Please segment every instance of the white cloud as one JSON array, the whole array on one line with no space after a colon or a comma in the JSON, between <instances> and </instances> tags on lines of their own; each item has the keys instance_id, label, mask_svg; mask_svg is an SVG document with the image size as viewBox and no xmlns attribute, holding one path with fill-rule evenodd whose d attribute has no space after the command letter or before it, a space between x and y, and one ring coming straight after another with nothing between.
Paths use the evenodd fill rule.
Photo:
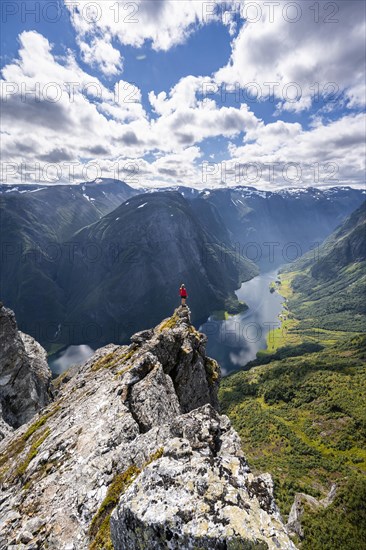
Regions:
<instances>
[{"instance_id":1,"label":"white cloud","mask_svg":"<svg viewBox=\"0 0 366 550\"><path fill-rule=\"evenodd\" d=\"M162 143L166 142L167 147L173 143L177 147L181 145L192 145L205 139L220 136L232 137L242 132L246 132L256 127L258 120L245 103L241 104L239 108L222 106L218 107L214 100L200 97L202 93L203 85L213 81L205 77L198 77L188 76L180 80L172 89L169 94L163 92L157 95L151 91L149 95L150 103L159 117L152 125L152 133Z\"/></svg>"},{"instance_id":2,"label":"white cloud","mask_svg":"<svg viewBox=\"0 0 366 550\"><path fill-rule=\"evenodd\" d=\"M335 175L340 183L357 184L364 181L364 117L360 115L345 116L337 121L324 123L321 117L314 118L311 130L306 130L298 123L275 122L268 124L257 118L244 102L236 107L219 106L215 100L202 97L203 86L215 85L215 81L209 77L188 76L181 79L171 90L157 94L150 92L149 99L154 111L152 116L143 108L140 89L125 80L120 80L110 89L80 68L71 52L64 57L55 56L48 40L34 30L20 34L19 57L3 68L3 127L7 130L2 135L3 157L5 163L28 163L27 174L37 162L43 167L49 163L61 165L77 161L74 182L101 176L120 177L132 185L143 187L181 184L198 186L243 183L235 179L235 170L230 165L252 163L279 165L300 163L304 184L321 185L332 172L327 163L337 163L338 171ZM222 136L235 141L220 151L220 158L227 156L227 171L217 164L213 180L203 181L201 164L204 159L200 145L206 140ZM288 186L292 184L281 176L273 183L264 178L244 183L271 188L275 184ZM97 163L101 172L85 171L85 165L90 161ZM315 182L314 169L315 164L319 163L319 180ZM54 102L50 97L56 91L61 89L61 96ZM11 174L8 179L11 183L19 181L19 177ZM33 180L43 181L33 170ZM36 102L34 92L37 88L40 93ZM45 173L45 180L50 182L50 172ZM239 136L243 136L241 145L236 144Z\"/></svg>"},{"instance_id":3,"label":"white cloud","mask_svg":"<svg viewBox=\"0 0 366 550\"><path fill-rule=\"evenodd\" d=\"M71 20L80 38L92 34L98 34L102 35L107 32L119 40L121 44L137 47L141 47L145 41L151 41L152 49L165 51L178 44L183 43L192 32L200 26L219 18L221 16L211 14L214 3L194 0L137 0L133 2L117 2L113 0L104 0L98 3L92 3L87 0L80 0L76 3L70 2L65 4L71 15Z\"/></svg>"},{"instance_id":4,"label":"white cloud","mask_svg":"<svg viewBox=\"0 0 366 550\"><path fill-rule=\"evenodd\" d=\"M105 75L110 76L122 73L123 67L123 60L119 51L113 47L111 43L108 41L108 37L104 37L103 39L99 38L94 38L90 44L84 41L79 41L79 45L83 61L88 64L99 69Z\"/></svg>"},{"instance_id":5,"label":"white cloud","mask_svg":"<svg viewBox=\"0 0 366 550\"><path fill-rule=\"evenodd\" d=\"M129 149L139 143L139 138L131 139L132 131L138 134L138 127L130 127L129 122L138 120L142 126L146 123L146 114L141 104L141 95L138 89L133 89L134 94L132 103L126 101L126 82L121 81L116 84L113 90L108 89L96 78L82 71L71 54L64 58L56 58L52 53L52 46L45 37L34 31L22 33L19 37L20 44L19 59L5 66L3 70L2 94L3 98L3 123L9 130L4 145L4 153L9 161L15 161L20 159L37 161L48 156L53 163L59 151L60 160L68 155L64 152L69 150L73 160L98 158L102 156L120 154L121 146ZM28 147L19 148L19 143L24 143L24 135L33 136L33 140L27 140Z\"/></svg>"},{"instance_id":6,"label":"white cloud","mask_svg":"<svg viewBox=\"0 0 366 550\"><path fill-rule=\"evenodd\" d=\"M155 112L160 115L168 115L180 108L194 108L198 105L197 94L202 90L202 86L205 79L201 77L188 76L181 79L170 91L169 95L164 91L156 95L152 90L149 94L149 100Z\"/></svg>"},{"instance_id":7,"label":"white cloud","mask_svg":"<svg viewBox=\"0 0 366 550\"><path fill-rule=\"evenodd\" d=\"M151 92L150 99L156 111L157 117L149 117L142 106L141 92L135 85L123 80L118 81L112 89L106 88L98 79L87 74L78 66L71 52L62 58L53 56L52 46L46 38L33 30L19 35L20 48L19 57L3 68L3 125L9 130L3 139L4 157L9 162L38 164L96 161L108 168L108 161L112 163L121 159L142 159L148 153L153 154L156 160L150 161L151 167L144 172L157 177L159 181L173 181L173 170L169 167L174 161L182 163L180 178L193 176L196 170L195 163L200 153L197 144L209 137L237 135L255 127L258 121L244 104L238 109L231 107L218 107L214 101L198 99L204 78L189 76L179 81L169 93L157 97ZM83 171L80 167L75 169L78 174ZM24 141L24 135L33 137Z\"/></svg>"},{"instance_id":8,"label":"white cloud","mask_svg":"<svg viewBox=\"0 0 366 550\"><path fill-rule=\"evenodd\" d=\"M321 96L326 97L338 90L345 93L350 102L350 106L365 105L364 41L365 33L365 2L357 0L340 0L334 3L323 0L319 2L288 2L284 0L274 3L258 3L250 8L250 4L256 3L246 1L243 10L250 19L243 26L233 44L231 57L227 65L218 71L215 76L218 81L232 84L237 83L244 87L249 83L255 82L259 85L262 97L273 97L280 100L279 107L291 111L299 111L307 108ZM267 83L275 83L272 87Z\"/></svg>"},{"instance_id":9,"label":"white cloud","mask_svg":"<svg viewBox=\"0 0 366 550\"><path fill-rule=\"evenodd\" d=\"M228 183L245 184L253 183L264 188L272 188L276 186L307 185L315 186L345 184L364 184L365 160L366 118L364 114L344 116L340 119L324 125L320 123L315 127L306 131L298 124L292 124L281 122L266 125L261 124L247 135L248 141L251 137L255 141L241 146L230 145L231 160L229 164L232 169L231 178ZM245 170L240 170L239 166L252 168L252 176L249 171L245 182ZM258 167L258 173L253 176L255 163Z\"/></svg>"}]
</instances>

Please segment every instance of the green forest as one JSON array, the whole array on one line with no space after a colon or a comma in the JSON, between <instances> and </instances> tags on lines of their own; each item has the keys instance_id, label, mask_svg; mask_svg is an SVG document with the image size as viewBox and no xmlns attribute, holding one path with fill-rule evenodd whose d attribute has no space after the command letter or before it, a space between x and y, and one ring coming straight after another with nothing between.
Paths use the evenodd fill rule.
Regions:
<instances>
[{"instance_id":1,"label":"green forest","mask_svg":"<svg viewBox=\"0 0 366 550\"><path fill-rule=\"evenodd\" d=\"M361 244L366 212L362 206L342 228L328 239L321 248L319 258L316 262L305 256L296 263L282 270L278 290L286 299L282 327L268 337L271 344L265 352L258 353L257 359L247 366L249 370L237 372L223 379L220 392L222 412L228 415L241 437L243 449L251 468L257 472L269 471L273 476L275 484L275 496L283 517L287 519L296 493L304 493L320 500L326 497L333 483L337 486L335 500L327 507L305 505L302 519L303 537L294 539L298 546L307 550L360 550L366 547L366 417L365 406L366 384L365 283L366 277L364 244Z\"/></svg>"}]
</instances>

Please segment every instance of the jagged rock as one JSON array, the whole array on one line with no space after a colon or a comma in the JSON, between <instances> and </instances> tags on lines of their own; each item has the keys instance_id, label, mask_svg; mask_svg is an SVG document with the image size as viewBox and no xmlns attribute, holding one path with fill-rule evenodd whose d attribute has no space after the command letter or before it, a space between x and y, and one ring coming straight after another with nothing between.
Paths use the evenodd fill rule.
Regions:
<instances>
[{"instance_id":1,"label":"jagged rock","mask_svg":"<svg viewBox=\"0 0 366 550\"><path fill-rule=\"evenodd\" d=\"M270 548L294 549L273 499L272 482L269 474L256 477L251 474L240 445L239 437L226 416L220 416L217 410L218 366L205 355L205 337L190 324L189 308L179 308L174 315L143 336L134 337L130 346L109 345L100 349L65 382L58 384L57 399L36 418L0 443L0 474L2 485L0 500L0 549L17 548L19 537L33 535L28 547L64 550L70 548L85 550L97 539L99 548L108 547L112 535L114 547L126 550L142 548L191 548L195 545L204 548ZM114 508L111 531L102 528Z\"/></svg>"},{"instance_id":2,"label":"jagged rock","mask_svg":"<svg viewBox=\"0 0 366 550\"><path fill-rule=\"evenodd\" d=\"M50 391L52 375L47 363L47 355L43 347L30 336L18 331L14 313L0 302L0 397L3 421L9 425L16 428L28 421L51 400L51 391Z\"/></svg>"},{"instance_id":3,"label":"jagged rock","mask_svg":"<svg viewBox=\"0 0 366 550\"><path fill-rule=\"evenodd\" d=\"M131 342L139 343L140 344L151 338L153 334L153 330L152 329L148 329L148 330L141 331L131 336Z\"/></svg>"},{"instance_id":4,"label":"jagged rock","mask_svg":"<svg viewBox=\"0 0 366 550\"><path fill-rule=\"evenodd\" d=\"M6 423L3 419L2 406L0 401L0 441L12 433L13 429L10 425Z\"/></svg>"},{"instance_id":5,"label":"jagged rock","mask_svg":"<svg viewBox=\"0 0 366 550\"><path fill-rule=\"evenodd\" d=\"M165 440L163 456L147 466L123 495L111 518L112 539L115 550L133 550L186 549L203 548L207 549L246 548L294 548L287 535L273 498L273 488L270 476L254 477L250 472L240 447L240 442L227 417L221 416L209 405L176 418L168 429L170 433ZM255 490L259 485L259 496Z\"/></svg>"},{"instance_id":6,"label":"jagged rock","mask_svg":"<svg viewBox=\"0 0 366 550\"><path fill-rule=\"evenodd\" d=\"M326 508L332 503L336 495L337 484L332 484L331 488L327 496L323 500L318 500L310 495L303 493L296 493L293 505L292 505L288 519L287 528L289 532L296 535L301 539L303 538L304 534L301 522L304 511L304 507L308 505L313 511L321 507Z\"/></svg>"},{"instance_id":7,"label":"jagged rock","mask_svg":"<svg viewBox=\"0 0 366 550\"><path fill-rule=\"evenodd\" d=\"M169 375L165 374L160 364L142 380L134 385L131 391L130 404L130 409L134 411L134 417L140 427L140 431L145 432L150 430L153 426L163 424L179 414L181 412L178 398L174 390L173 382Z\"/></svg>"}]
</instances>

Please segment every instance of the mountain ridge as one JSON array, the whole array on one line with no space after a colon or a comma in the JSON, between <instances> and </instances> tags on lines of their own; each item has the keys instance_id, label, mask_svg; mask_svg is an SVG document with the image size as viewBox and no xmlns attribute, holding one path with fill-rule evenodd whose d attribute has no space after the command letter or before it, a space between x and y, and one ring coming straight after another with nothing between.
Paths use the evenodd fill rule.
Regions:
<instances>
[{"instance_id":1,"label":"mountain ridge","mask_svg":"<svg viewBox=\"0 0 366 550\"><path fill-rule=\"evenodd\" d=\"M269 474L253 475L249 470L237 436L228 419L217 412L217 391L220 374L219 365L205 354L205 336L197 332L191 324L188 308L179 307L172 317L164 320L155 328L135 334L130 346L109 345L100 349L83 365L61 376L55 383L55 400L37 417L0 442L0 470L3 490L0 502L1 548L16 544L30 547L63 550L73 547L79 550L109 548L139 550L167 548L172 549L203 547L207 549L230 548L296 549L287 534L273 496L273 484Z\"/></svg>"},{"instance_id":2,"label":"mountain ridge","mask_svg":"<svg viewBox=\"0 0 366 550\"><path fill-rule=\"evenodd\" d=\"M65 299L69 305L66 323L84 325L95 322L102 326L105 338L110 339L115 327L119 325L125 336L116 336L120 341L134 331L156 323L159 316L172 310L178 299L178 289L182 281L186 284L194 311L194 320L199 320L209 315L211 308L234 310L239 305L233 291L240 286L241 281L251 278L256 272L256 267L250 262L236 257L228 236L225 243L206 230L208 222L202 223L190 203L178 193L162 192L135 196L94 224L80 230L72 237L76 252L71 266L67 259L60 266L59 279L69 292ZM82 250L94 242L103 255L97 263L88 262ZM98 303L101 292L104 296L103 303ZM130 329L122 320L129 321ZM140 326L143 318L145 325Z\"/></svg>"},{"instance_id":3,"label":"mountain ridge","mask_svg":"<svg viewBox=\"0 0 366 550\"><path fill-rule=\"evenodd\" d=\"M166 224L166 235L162 224L160 241L149 247L151 240L143 214L148 210L141 201L132 221L136 236L127 228L121 228L117 220L122 198L112 192L105 198L103 189L126 189L119 181L107 180L101 183L95 181L84 185L99 193L99 207L83 196L82 183L79 194L69 186L30 193L0 193L2 228L2 258L0 276L2 298L16 313L20 328L33 336L52 352L73 343L91 343L94 347L102 343L97 336L102 328L109 334L105 342L121 337L120 343L134 331L155 323L159 317L166 315L175 305L176 287L163 286L167 274L160 269L166 262L166 250L175 248L175 265L181 266L176 286L188 280L194 264L198 277L201 273L206 296L206 303L194 280L190 300L197 322L204 322L215 308L237 312L239 307L234 292L242 282L255 275L259 269L252 264L271 269L308 249L316 239L326 237L363 198L362 191L335 187L325 191L313 189L281 194L260 191L250 188L220 189L199 194L189 192L169 191L150 192L144 195L126 186L131 199L153 201L167 204L166 196L185 198L187 221L195 217L196 237L187 239L183 246L164 245L170 232L179 235L170 216ZM128 306L133 313L133 290L127 297L120 288L121 282L137 259L145 267L141 275L146 284L146 294L139 303L146 302L145 311L156 311L156 317L151 316L145 323L133 319L131 326L119 326L119 311ZM89 300L94 304L93 313L84 312L92 335L73 336L79 322L77 308L82 313L83 305L67 301L72 292L67 282L70 277L67 267L80 272L77 286L84 293L83 278L89 279L94 271L93 288L89 288ZM101 230L90 242L82 241L80 234L88 235L97 224L102 225L108 222L122 235L120 244L112 235L108 240L116 245L110 250ZM113 316L105 311L100 289L107 283L112 291L107 294ZM82 272L82 256L91 258ZM60 325L69 323L69 328L65 327L61 341ZM148 229L155 234L160 220ZM120 271L111 263L120 261ZM156 305L149 309L151 297ZM105 272L106 262L112 275ZM74 246L83 246L83 250L74 250ZM172 261L171 273L177 271ZM121 205L130 203L124 197ZM170 302L166 297L167 293L173 297ZM310 215L313 223L307 224ZM108 327L101 327L106 320ZM197 257L192 265L191 257ZM124 233L129 234L128 243Z\"/></svg>"},{"instance_id":4,"label":"mountain ridge","mask_svg":"<svg viewBox=\"0 0 366 550\"><path fill-rule=\"evenodd\" d=\"M341 226L336 229L315 252L307 254L294 263L283 268L282 272L284 277L290 279L294 294L289 299L289 308L295 310L300 321L299 330L314 327L331 330L350 330L362 332L366 330L366 309L364 303L364 290L366 282L366 245L365 241L366 221L366 201L348 217Z\"/></svg>"}]
</instances>

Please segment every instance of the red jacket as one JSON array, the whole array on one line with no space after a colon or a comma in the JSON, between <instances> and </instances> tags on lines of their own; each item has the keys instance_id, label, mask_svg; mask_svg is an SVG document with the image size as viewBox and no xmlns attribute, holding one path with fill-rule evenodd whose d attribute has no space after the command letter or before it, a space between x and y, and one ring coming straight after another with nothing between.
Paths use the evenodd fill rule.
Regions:
<instances>
[{"instance_id":1,"label":"red jacket","mask_svg":"<svg viewBox=\"0 0 366 550\"><path fill-rule=\"evenodd\" d=\"M187 298L187 292L185 288L180 288L180 296L183 298Z\"/></svg>"}]
</instances>

